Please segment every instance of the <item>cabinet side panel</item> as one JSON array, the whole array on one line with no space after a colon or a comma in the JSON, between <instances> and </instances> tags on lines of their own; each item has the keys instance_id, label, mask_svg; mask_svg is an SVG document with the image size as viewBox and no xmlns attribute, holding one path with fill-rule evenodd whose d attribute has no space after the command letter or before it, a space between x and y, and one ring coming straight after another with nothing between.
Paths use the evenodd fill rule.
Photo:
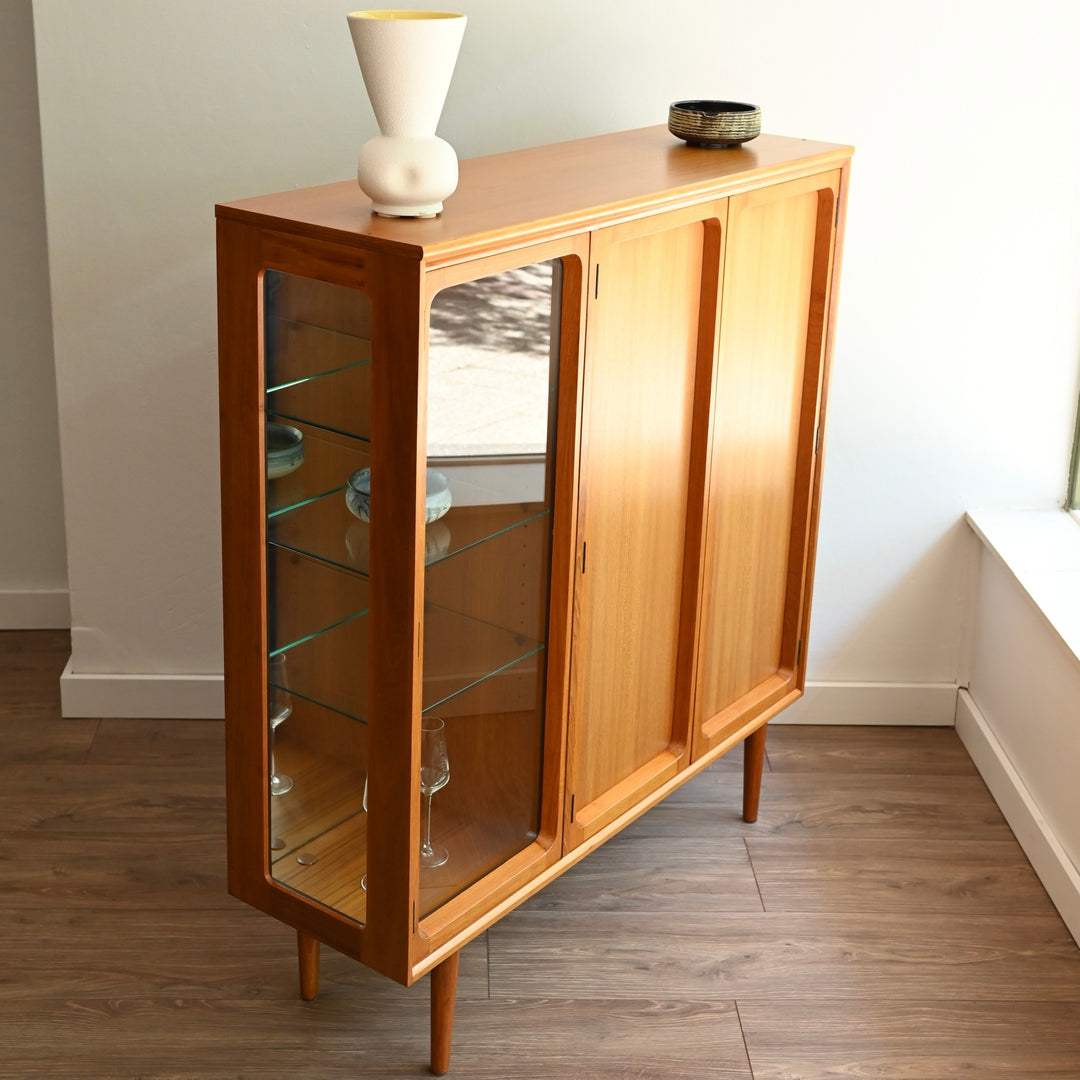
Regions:
<instances>
[{"instance_id":1,"label":"cabinet side panel","mask_svg":"<svg viewBox=\"0 0 1080 1080\"><path fill-rule=\"evenodd\" d=\"M577 692L574 794L579 810L668 750L673 733L695 371L705 225L698 221L599 248L599 295L589 314L588 404L584 446L584 565L579 588L578 634L574 647Z\"/></svg>"},{"instance_id":2,"label":"cabinet side panel","mask_svg":"<svg viewBox=\"0 0 1080 1080\"><path fill-rule=\"evenodd\" d=\"M707 721L795 661L783 655L791 541L806 351L818 222L818 194L812 190L771 201L732 200L727 250L716 382L701 638L699 716Z\"/></svg>"},{"instance_id":3,"label":"cabinet side panel","mask_svg":"<svg viewBox=\"0 0 1080 1080\"><path fill-rule=\"evenodd\" d=\"M267 824L265 750L266 683L263 676L265 649L265 590L263 486L264 451L259 363L260 355L259 245L256 231L230 222L218 222L219 390L221 466L229 889L244 901L257 904L264 887L264 855Z\"/></svg>"}]
</instances>

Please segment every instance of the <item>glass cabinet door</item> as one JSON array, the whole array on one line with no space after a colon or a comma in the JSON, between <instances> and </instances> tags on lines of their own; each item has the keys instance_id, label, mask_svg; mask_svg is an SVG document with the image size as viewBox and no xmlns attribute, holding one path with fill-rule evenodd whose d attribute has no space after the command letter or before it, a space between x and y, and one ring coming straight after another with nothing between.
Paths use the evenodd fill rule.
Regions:
<instances>
[{"instance_id":1,"label":"glass cabinet door","mask_svg":"<svg viewBox=\"0 0 1080 1080\"><path fill-rule=\"evenodd\" d=\"M365 921L368 640L368 525L356 513L356 499L347 499L350 479L370 467L371 301L365 292L269 269L263 275L263 349L265 365L266 467L266 530L269 824L267 842L272 878L361 922Z\"/></svg>"},{"instance_id":2,"label":"glass cabinet door","mask_svg":"<svg viewBox=\"0 0 1080 1080\"><path fill-rule=\"evenodd\" d=\"M554 259L443 288L431 301L428 357L426 517L422 686L420 916L426 915L532 842L539 830L551 545L562 262Z\"/></svg>"}]
</instances>

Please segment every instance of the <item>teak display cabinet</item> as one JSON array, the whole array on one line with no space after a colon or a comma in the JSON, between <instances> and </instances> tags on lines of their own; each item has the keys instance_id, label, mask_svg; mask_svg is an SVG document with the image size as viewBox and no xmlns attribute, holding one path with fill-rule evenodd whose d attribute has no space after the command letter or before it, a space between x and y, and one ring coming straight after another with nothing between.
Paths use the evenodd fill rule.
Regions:
<instances>
[{"instance_id":1,"label":"teak display cabinet","mask_svg":"<svg viewBox=\"0 0 1080 1080\"><path fill-rule=\"evenodd\" d=\"M755 818L767 721L802 692L812 580L826 389L850 148L765 135L737 150L692 149L655 127L462 162L459 189L434 220L381 219L350 181L220 205L218 219L227 737L229 886L235 895L297 929L303 997L316 995L320 941L407 985L432 971L432 1065L440 1073L448 1066L457 954L461 946L739 741L747 740L744 816ZM429 759L420 726L431 715L442 719L449 783ZM452 503L427 522L429 484Z\"/></svg>"}]
</instances>

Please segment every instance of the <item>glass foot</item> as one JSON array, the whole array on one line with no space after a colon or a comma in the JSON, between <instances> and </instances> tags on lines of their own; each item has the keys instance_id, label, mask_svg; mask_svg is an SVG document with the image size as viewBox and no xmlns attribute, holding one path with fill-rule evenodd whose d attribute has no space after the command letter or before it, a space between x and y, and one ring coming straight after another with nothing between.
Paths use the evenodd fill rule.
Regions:
<instances>
[{"instance_id":1,"label":"glass foot","mask_svg":"<svg viewBox=\"0 0 1080 1080\"><path fill-rule=\"evenodd\" d=\"M273 774L270 779L270 791L272 795L280 795L285 793L292 789L293 785L293 780L285 774Z\"/></svg>"},{"instance_id":2,"label":"glass foot","mask_svg":"<svg viewBox=\"0 0 1080 1080\"><path fill-rule=\"evenodd\" d=\"M437 867L446 863L449 857L449 853L447 849L440 845L432 845L428 847L421 847L419 863L421 868L427 869Z\"/></svg>"}]
</instances>

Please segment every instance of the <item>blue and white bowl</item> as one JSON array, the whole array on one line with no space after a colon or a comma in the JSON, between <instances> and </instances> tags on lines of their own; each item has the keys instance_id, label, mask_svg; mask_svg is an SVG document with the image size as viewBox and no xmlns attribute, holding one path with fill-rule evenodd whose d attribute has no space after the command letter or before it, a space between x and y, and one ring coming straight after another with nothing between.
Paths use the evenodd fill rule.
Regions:
<instances>
[{"instance_id":1,"label":"blue and white bowl","mask_svg":"<svg viewBox=\"0 0 1080 1080\"><path fill-rule=\"evenodd\" d=\"M426 488L425 521L429 524L443 517L451 507L452 497L445 475L436 469L428 468L426 472ZM349 509L356 517L363 521L370 521L370 468L363 468L352 473L349 478L346 490L346 502Z\"/></svg>"}]
</instances>

